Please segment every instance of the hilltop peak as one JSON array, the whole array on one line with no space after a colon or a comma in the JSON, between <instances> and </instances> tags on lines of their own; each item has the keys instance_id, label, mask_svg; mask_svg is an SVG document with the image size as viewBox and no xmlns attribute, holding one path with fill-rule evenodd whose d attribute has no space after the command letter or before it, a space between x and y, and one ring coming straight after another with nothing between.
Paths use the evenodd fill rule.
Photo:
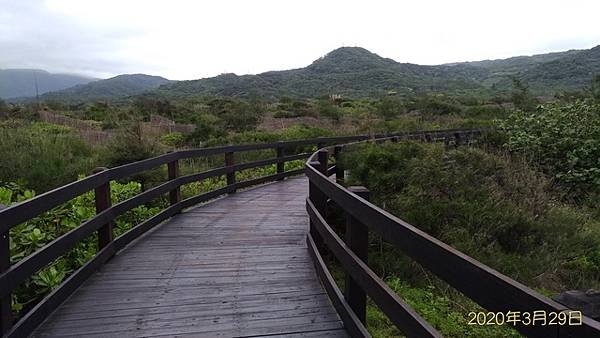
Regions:
<instances>
[{"instance_id":1,"label":"hilltop peak","mask_svg":"<svg viewBox=\"0 0 600 338\"><path fill-rule=\"evenodd\" d=\"M345 47L340 47L331 51L324 56L327 57L351 57L362 56L382 58L376 54L371 52L365 48L361 47L353 46L355 47L343 46Z\"/></svg>"},{"instance_id":2,"label":"hilltop peak","mask_svg":"<svg viewBox=\"0 0 600 338\"><path fill-rule=\"evenodd\" d=\"M398 64L393 60L384 58L361 47L340 47L328 53L324 56L314 61L308 68L312 71L322 73L342 73L362 71L392 66Z\"/></svg>"}]
</instances>

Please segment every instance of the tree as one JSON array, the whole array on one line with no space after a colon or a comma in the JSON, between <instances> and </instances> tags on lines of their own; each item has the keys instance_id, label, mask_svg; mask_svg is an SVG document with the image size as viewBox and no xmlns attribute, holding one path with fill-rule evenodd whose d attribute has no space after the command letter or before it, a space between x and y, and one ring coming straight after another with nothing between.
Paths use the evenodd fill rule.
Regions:
<instances>
[{"instance_id":1,"label":"tree","mask_svg":"<svg viewBox=\"0 0 600 338\"><path fill-rule=\"evenodd\" d=\"M387 96L382 98L379 102L377 106L377 113L385 119L387 120L391 119L404 112L405 108L403 103L401 99L395 96Z\"/></svg>"},{"instance_id":2,"label":"tree","mask_svg":"<svg viewBox=\"0 0 600 338\"><path fill-rule=\"evenodd\" d=\"M239 132L253 130L256 128L260 120L260 106L255 104L251 104L244 101L227 98L216 99L209 102L210 112L214 115L223 120L228 130Z\"/></svg>"},{"instance_id":3,"label":"tree","mask_svg":"<svg viewBox=\"0 0 600 338\"><path fill-rule=\"evenodd\" d=\"M529 87L516 77L511 77L513 87L513 91L511 95L512 102L514 103L516 107L522 110L526 111L530 111L534 110L537 104L537 100L532 96L529 90Z\"/></svg>"},{"instance_id":4,"label":"tree","mask_svg":"<svg viewBox=\"0 0 600 338\"><path fill-rule=\"evenodd\" d=\"M597 102L600 102L600 74L597 74L593 77L592 82L589 91L593 100Z\"/></svg>"},{"instance_id":5,"label":"tree","mask_svg":"<svg viewBox=\"0 0 600 338\"><path fill-rule=\"evenodd\" d=\"M129 125L125 132L118 134L106 147L102 163L109 167L114 167L137 161L142 160L156 156L163 151L157 142L142 137L141 124L139 121L132 121ZM137 181L142 184L142 190L145 190L148 182L160 180L160 171L153 171L140 173L131 177L132 180Z\"/></svg>"},{"instance_id":6,"label":"tree","mask_svg":"<svg viewBox=\"0 0 600 338\"><path fill-rule=\"evenodd\" d=\"M317 104L318 110L320 116L325 117L338 122L341 117L341 113L337 106L330 101L326 99L321 99L323 100L319 100Z\"/></svg>"},{"instance_id":7,"label":"tree","mask_svg":"<svg viewBox=\"0 0 600 338\"><path fill-rule=\"evenodd\" d=\"M8 111L8 107L6 103L0 98L0 113L4 113Z\"/></svg>"},{"instance_id":8,"label":"tree","mask_svg":"<svg viewBox=\"0 0 600 338\"><path fill-rule=\"evenodd\" d=\"M135 98L133 105L135 110L139 113L146 119L150 117L150 115L155 114L167 117L173 119L173 115L175 108L168 99L152 96L154 95L142 95Z\"/></svg>"},{"instance_id":9,"label":"tree","mask_svg":"<svg viewBox=\"0 0 600 338\"><path fill-rule=\"evenodd\" d=\"M224 121L217 117L213 115L209 114L202 114L195 117L196 125L194 131L186 136L186 142L192 145L197 146L201 146L203 142L207 141L211 138L217 138L226 136L226 132L225 128Z\"/></svg>"}]
</instances>

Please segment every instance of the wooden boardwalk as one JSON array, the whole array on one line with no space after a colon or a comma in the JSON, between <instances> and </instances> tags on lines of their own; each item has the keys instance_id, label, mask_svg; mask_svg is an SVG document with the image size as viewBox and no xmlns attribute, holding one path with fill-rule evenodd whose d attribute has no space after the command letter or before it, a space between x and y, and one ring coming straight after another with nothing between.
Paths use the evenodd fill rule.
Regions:
<instances>
[{"instance_id":1,"label":"wooden boardwalk","mask_svg":"<svg viewBox=\"0 0 600 338\"><path fill-rule=\"evenodd\" d=\"M319 282L306 246L308 222L304 206L309 184L303 176L254 188L185 211L162 224L117 255L88 280L34 332L34 336L96 336L100 337L157 336L233 337L247 336L330 337L347 337L343 325Z\"/></svg>"}]
</instances>

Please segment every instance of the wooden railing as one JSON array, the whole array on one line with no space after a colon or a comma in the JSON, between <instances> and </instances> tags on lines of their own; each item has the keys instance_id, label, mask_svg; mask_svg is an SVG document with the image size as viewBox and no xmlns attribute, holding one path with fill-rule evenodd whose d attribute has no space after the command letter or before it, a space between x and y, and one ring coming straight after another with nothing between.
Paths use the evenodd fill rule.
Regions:
<instances>
[{"instance_id":1,"label":"wooden railing","mask_svg":"<svg viewBox=\"0 0 600 338\"><path fill-rule=\"evenodd\" d=\"M282 179L303 173L304 169L284 171L284 162L307 159L311 153L298 153L289 150L316 145L318 149L326 145L360 141L384 137L384 135L356 135L358 136L331 137L260 144L237 145L176 151L148 159L113 168L99 168L91 175L18 204L0 210L0 334L12 337L21 337L30 333L59 305L99 267L127 245L153 227L188 207L246 187ZM96 215L75 228L55 239L30 255L13 264L10 259L10 229L90 191L95 193ZM95 233L98 235L98 251L92 259L75 271L15 323L11 312L11 292L40 270ZM167 165L168 181L121 202L111 206L110 181L126 178L162 166ZM134 208L147 203L168 193L170 205L159 213L137 225L114 239L113 225L115 218ZM224 166L203 172L183 176L179 176L179 161L224 154ZM180 186L218 176L226 176L227 186L181 200ZM275 158L235 164L235 153L272 149L277 151ZM274 164L277 169L275 174L237 182L235 172ZM407 134L393 134L392 137L404 137L427 140L435 139L440 132L416 132ZM461 134L469 132L458 130L447 131L455 134L455 143L461 143Z\"/></svg>"},{"instance_id":2,"label":"wooden railing","mask_svg":"<svg viewBox=\"0 0 600 338\"><path fill-rule=\"evenodd\" d=\"M0 334L12 337L22 337L30 333L59 305L100 266L131 242L156 225L188 207L249 186L282 179L303 173L304 169L284 171L285 162L306 159L311 153L296 153L296 149L315 145L319 148L329 144L348 142L369 139L366 135L322 138L261 144L238 145L178 151L113 168L99 168L91 175L0 211ZM95 192L96 215L72 230L62 235L30 255L11 265L10 258L10 229L39 215L92 190ZM56 288L15 323L11 311L11 292L35 273L96 232L98 236L98 251L92 259L73 273ZM145 191L131 198L111 206L110 181L126 178L144 171L155 169L163 165L167 165L168 181ZM170 205L159 213L132 228L117 238L113 238L113 226L115 218L134 208L149 202L168 193ZM179 160L224 155L224 166L203 172L183 176L179 176ZM227 186L181 200L180 186L218 176L226 176ZM276 151L277 157L245 163L235 163L235 153L270 149ZM277 168L275 174L237 182L235 172L274 164Z\"/></svg>"},{"instance_id":3,"label":"wooden railing","mask_svg":"<svg viewBox=\"0 0 600 338\"><path fill-rule=\"evenodd\" d=\"M578 312L571 312L565 307L466 255L369 202L369 191L363 187L343 187L344 169L337 160L334 166L328 166L329 152L337 159L346 147L338 146L320 149L309 158L305 167L309 182L309 196L305 202L310 219L310 231L307 237L307 243L318 273L331 300L352 337L370 337L365 327L366 297L370 297L386 316L408 337L441 337L440 333L419 315L374 273L368 266L368 233L372 231L408 255L422 266L489 311L506 313L510 311L532 314L536 311L559 313L566 311L566 315L578 316ZM532 337L570 337L575 338L600 337L600 323L581 315L581 325L524 325L524 321L514 327L523 334ZM478 136L480 132L455 130L421 134L418 138L428 141L452 141L457 144ZM326 250L334 255L346 274L343 294L339 289L324 262L319 250ZM328 223L326 211L328 204L333 204L344 212L346 218L345 239L341 239ZM393 142L403 138L415 138L414 134L380 138L376 142Z\"/></svg>"}]
</instances>

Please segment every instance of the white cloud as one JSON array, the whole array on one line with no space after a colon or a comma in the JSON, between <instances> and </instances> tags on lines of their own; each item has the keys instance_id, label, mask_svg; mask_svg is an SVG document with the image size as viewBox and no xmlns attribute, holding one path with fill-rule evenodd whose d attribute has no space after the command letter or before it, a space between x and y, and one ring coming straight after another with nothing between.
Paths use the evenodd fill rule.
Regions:
<instances>
[{"instance_id":1,"label":"white cloud","mask_svg":"<svg viewBox=\"0 0 600 338\"><path fill-rule=\"evenodd\" d=\"M36 67L54 71L80 72L100 76L139 72L161 75L174 79L190 79L216 75L223 72L257 73L269 70L303 67L332 49L345 45L364 47L383 56L402 62L429 64L514 56L577 48L587 48L600 44L600 33L595 18L600 9L598 1L519 1L515 0L497 1L343 1L221 0L217 1L89 0L0 0L0 68Z\"/></svg>"}]
</instances>

